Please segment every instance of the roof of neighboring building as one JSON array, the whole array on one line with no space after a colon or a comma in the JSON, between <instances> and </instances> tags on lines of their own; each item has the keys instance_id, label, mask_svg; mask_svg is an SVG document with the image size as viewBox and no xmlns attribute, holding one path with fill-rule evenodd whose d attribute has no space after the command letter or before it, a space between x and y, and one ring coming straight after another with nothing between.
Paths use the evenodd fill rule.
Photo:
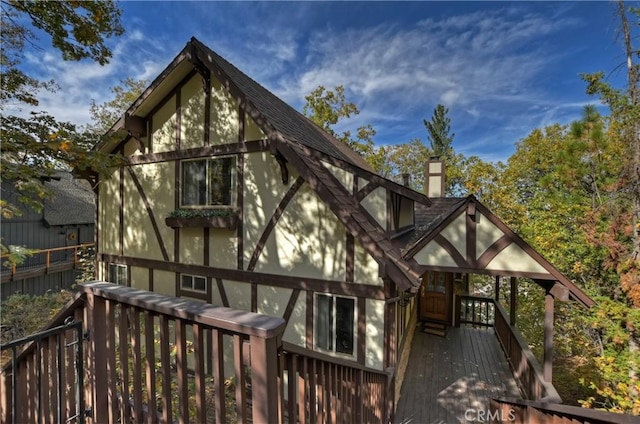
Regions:
<instances>
[{"instance_id":1,"label":"roof of neighboring building","mask_svg":"<svg viewBox=\"0 0 640 424\"><path fill-rule=\"evenodd\" d=\"M44 183L52 194L51 199L46 199L44 203L44 209L43 213L45 223L50 226L57 225L92 224L94 223L95 216L94 212L95 202L94 194L90 186L86 181L73 178L71 173L63 171L58 171L49 179Z\"/></svg>"}]
</instances>

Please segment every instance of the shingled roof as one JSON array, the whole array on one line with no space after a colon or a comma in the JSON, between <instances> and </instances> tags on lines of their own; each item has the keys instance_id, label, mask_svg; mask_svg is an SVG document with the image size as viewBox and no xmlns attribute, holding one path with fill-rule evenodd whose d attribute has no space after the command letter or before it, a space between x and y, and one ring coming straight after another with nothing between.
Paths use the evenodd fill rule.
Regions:
<instances>
[{"instance_id":1,"label":"shingled roof","mask_svg":"<svg viewBox=\"0 0 640 424\"><path fill-rule=\"evenodd\" d=\"M265 118L267 123L285 139L298 143L329 155L346 161L364 169L371 170L371 168L363 158L334 137L324 131L306 117L283 101L198 40L194 36L187 46L194 45L196 56L207 65L212 65L218 68L256 110Z\"/></svg>"},{"instance_id":2,"label":"shingled roof","mask_svg":"<svg viewBox=\"0 0 640 424\"><path fill-rule=\"evenodd\" d=\"M89 185L86 181L76 179L68 172L59 171L55 173L53 177L44 183L51 192L52 198L44 200L43 218L46 226L93 224L95 218L94 213L95 205L94 194Z\"/></svg>"},{"instance_id":3,"label":"shingled roof","mask_svg":"<svg viewBox=\"0 0 640 424\"><path fill-rule=\"evenodd\" d=\"M403 259L401 250L390 240L385 231L377 222L373 221L363 212L363 208L335 177L317 160L312 159L312 152L301 146L297 146L286 143L278 143L277 149L298 171L304 179L330 208L351 234L384 269L386 273L401 289L416 292L421 284L421 273L418 269L417 263L412 259Z\"/></svg>"},{"instance_id":4,"label":"shingled roof","mask_svg":"<svg viewBox=\"0 0 640 424\"><path fill-rule=\"evenodd\" d=\"M372 171L370 165L357 153L318 126L279 98L194 37L192 37L185 47L167 67L159 75L125 113L125 116L134 116L140 106L174 71L178 70L185 62L190 63L192 67L201 71L207 70L216 76L268 137L273 140L285 140L305 146L349 163L367 171ZM126 118L122 117L109 131L114 132L124 127ZM94 148L101 151L111 142L106 138Z\"/></svg>"}]
</instances>

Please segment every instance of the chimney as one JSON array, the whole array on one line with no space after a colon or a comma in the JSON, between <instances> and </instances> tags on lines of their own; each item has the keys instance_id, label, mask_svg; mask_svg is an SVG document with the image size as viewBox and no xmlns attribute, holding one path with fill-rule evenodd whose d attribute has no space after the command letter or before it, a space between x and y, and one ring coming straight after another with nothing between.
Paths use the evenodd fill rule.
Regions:
<instances>
[{"instance_id":1,"label":"chimney","mask_svg":"<svg viewBox=\"0 0 640 424\"><path fill-rule=\"evenodd\" d=\"M409 187L410 183L410 174L408 173L403 173L402 175L403 181L403 185L407 187Z\"/></svg>"},{"instance_id":2,"label":"chimney","mask_svg":"<svg viewBox=\"0 0 640 424\"><path fill-rule=\"evenodd\" d=\"M445 185L445 167L444 163L438 156L432 157L427 161L425 169L425 193L428 198L438 197L444 197Z\"/></svg>"}]
</instances>

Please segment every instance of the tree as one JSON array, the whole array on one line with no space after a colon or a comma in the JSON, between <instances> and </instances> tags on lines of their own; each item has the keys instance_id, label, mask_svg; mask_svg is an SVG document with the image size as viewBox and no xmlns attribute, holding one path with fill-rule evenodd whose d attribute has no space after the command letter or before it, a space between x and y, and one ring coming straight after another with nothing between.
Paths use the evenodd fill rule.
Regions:
<instances>
[{"instance_id":1,"label":"tree","mask_svg":"<svg viewBox=\"0 0 640 424\"><path fill-rule=\"evenodd\" d=\"M449 109L439 103L434 110L431 121L423 120L425 126L428 131L428 137L433 155L441 158L446 161L450 162L454 155L452 144L456 133L451 133L451 129L450 126L451 122L448 116Z\"/></svg>"},{"instance_id":2,"label":"tree","mask_svg":"<svg viewBox=\"0 0 640 424\"><path fill-rule=\"evenodd\" d=\"M631 31L640 27L640 9L631 7L627 8L623 2L619 0L617 11L621 24L621 30L626 61L627 85L623 90L615 88L605 81L603 72L581 75L588 84L587 93L599 96L602 102L608 106L611 112L610 116L609 137L620 141L625 148L624 161L616 190L619 205L629 202L631 206L631 226L621 226L616 229L618 233L616 237L622 244L615 244L619 247L625 247L626 253L615 255L620 257L618 267L621 278L621 287L633 304L640 307L640 65L634 61L640 57L640 50L634 48L631 42L639 36ZM636 23L630 27L629 19L635 17ZM627 238L631 240L628 245L623 241Z\"/></svg>"},{"instance_id":3,"label":"tree","mask_svg":"<svg viewBox=\"0 0 640 424\"><path fill-rule=\"evenodd\" d=\"M105 40L120 35L125 31L120 22L120 10L113 1L49 2L6 0L1 2L1 13L3 29L1 33L0 74L2 81L2 93L0 99L1 175L2 181L13 181L19 193L21 202L38 210L42 209L42 200L49 195L41 181L43 177L50 176L54 168L67 168L103 170L112 163L108 156L88 151L90 138L71 123L61 122L46 112L24 113L25 106L33 109L38 106L38 93L42 90L56 91L55 81L42 81L26 73L20 66L27 49L37 49L36 30L50 37L51 43L60 53L63 60L77 61L87 59L104 65L110 60L112 53ZM2 216L6 218L20 214L20 208L1 199Z\"/></svg>"},{"instance_id":4,"label":"tree","mask_svg":"<svg viewBox=\"0 0 640 424\"><path fill-rule=\"evenodd\" d=\"M113 95L112 99L98 105L93 99L91 102L90 109L90 113L93 123L87 125L84 129L86 133L93 134L98 140L104 137L122 115L135 101L142 93L148 84L146 80L136 80L130 77L119 81L121 83L109 89Z\"/></svg>"},{"instance_id":5,"label":"tree","mask_svg":"<svg viewBox=\"0 0 640 424\"><path fill-rule=\"evenodd\" d=\"M329 91L323 86L318 87L305 97L306 102L303 107L303 114L320 127L361 155L372 167L377 172L384 175L389 171L385 167L386 149L382 147L376 147L373 141L376 131L370 124L358 128L355 136L352 136L351 131L347 130L341 133L336 131L335 126L343 119L359 114L359 110L353 102L348 102L344 93L344 88L341 84Z\"/></svg>"}]
</instances>

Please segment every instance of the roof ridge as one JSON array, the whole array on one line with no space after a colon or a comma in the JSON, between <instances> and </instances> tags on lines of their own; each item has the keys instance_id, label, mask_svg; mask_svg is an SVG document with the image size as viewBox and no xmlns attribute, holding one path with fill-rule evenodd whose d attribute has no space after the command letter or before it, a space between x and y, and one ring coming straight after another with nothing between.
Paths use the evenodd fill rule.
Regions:
<instances>
[{"instance_id":1,"label":"roof ridge","mask_svg":"<svg viewBox=\"0 0 640 424\"><path fill-rule=\"evenodd\" d=\"M345 161L368 171L373 171L369 164L355 151L332 135L328 133L311 120L240 69L193 36L190 42L210 56L210 58L231 81L253 107L265 117L267 121L277 132L290 141L309 147ZM273 106L278 110L272 113Z\"/></svg>"}]
</instances>

